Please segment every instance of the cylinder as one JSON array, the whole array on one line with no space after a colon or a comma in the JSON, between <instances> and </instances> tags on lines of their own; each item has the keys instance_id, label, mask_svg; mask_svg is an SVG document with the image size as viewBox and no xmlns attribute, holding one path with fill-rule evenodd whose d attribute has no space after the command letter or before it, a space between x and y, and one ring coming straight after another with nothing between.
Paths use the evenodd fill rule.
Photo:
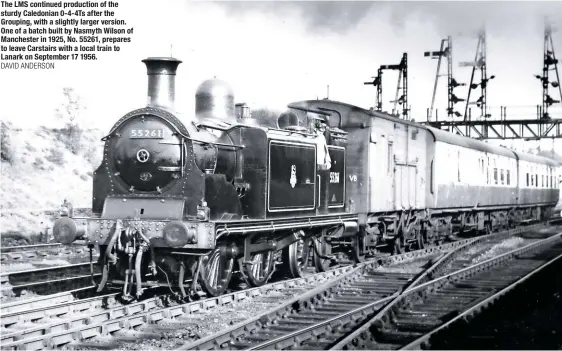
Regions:
<instances>
[{"instance_id":1,"label":"cylinder","mask_svg":"<svg viewBox=\"0 0 562 351\"><path fill-rule=\"evenodd\" d=\"M152 107L162 108L173 111L175 99L175 77L177 68L181 61L171 57L152 57L141 61L146 64L148 80L147 106Z\"/></svg>"}]
</instances>

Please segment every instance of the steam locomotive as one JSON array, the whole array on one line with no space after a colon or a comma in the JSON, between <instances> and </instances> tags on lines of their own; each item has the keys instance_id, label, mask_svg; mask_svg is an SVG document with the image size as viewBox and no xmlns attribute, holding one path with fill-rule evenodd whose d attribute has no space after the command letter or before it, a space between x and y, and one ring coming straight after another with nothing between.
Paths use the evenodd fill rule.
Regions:
<instances>
[{"instance_id":1,"label":"steam locomotive","mask_svg":"<svg viewBox=\"0 0 562 351\"><path fill-rule=\"evenodd\" d=\"M93 178L92 218L64 216L56 220L53 233L58 241L67 244L80 239L92 248L99 245L102 278L96 282L99 292L111 286L122 288L122 297L128 301L141 297L146 289L166 285L184 299L202 292L215 296L225 293L234 272L251 286L264 285L278 266L291 277L301 277L305 268L311 261L317 271L324 271L335 265L361 261L385 248L397 253L435 243L467 232L496 230L550 217L558 198L560 165L550 159L521 153L400 119L390 115L330 100L311 100L292 103L278 118L276 129L255 122L246 104L235 104L233 91L225 82L215 79L203 82L196 91L195 116L181 117L174 109L176 72L181 61L173 58L149 58L144 60L148 75L148 102L146 107L132 111L119 119L104 139L103 160Z\"/></svg>"}]
</instances>

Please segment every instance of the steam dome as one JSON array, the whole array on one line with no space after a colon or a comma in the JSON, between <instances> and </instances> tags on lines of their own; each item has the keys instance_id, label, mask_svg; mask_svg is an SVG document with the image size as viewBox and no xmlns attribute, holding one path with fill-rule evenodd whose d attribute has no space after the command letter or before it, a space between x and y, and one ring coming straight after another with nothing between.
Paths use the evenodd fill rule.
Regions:
<instances>
[{"instance_id":1,"label":"steam dome","mask_svg":"<svg viewBox=\"0 0 562 351\"><path fill-rule=\"evenodd\" d=\"M202 82L197 89L196 96L195 113L198 118L213 118L230 122L235 121L235 113L234 94L232 89L229 84L222 80L215 78Z\"/></svg>"},{"instance_id":2,"label":"steam dome","mask_svg":"<svg viewBox=\"0 0 562 351\"><path fill-rule=\"evenodd\" d=\"M284 112L278 117L277 122L278 128L283 129L298 127L299 125L299 121L298 117L294 112L290 111L285 111L287 112Z\"/></svg>"}]
</instances>

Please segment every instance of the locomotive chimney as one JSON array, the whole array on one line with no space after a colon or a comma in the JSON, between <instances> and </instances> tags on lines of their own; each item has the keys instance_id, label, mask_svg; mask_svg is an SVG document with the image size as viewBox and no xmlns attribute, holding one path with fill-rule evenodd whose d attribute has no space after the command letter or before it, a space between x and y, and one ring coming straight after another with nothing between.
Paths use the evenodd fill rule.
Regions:
<instances>
[{"instance_id":1,"label":"locomotive chimney","mask_svg":"<svg viewBox=\"0 0 562 351\"><path fill-rule=\"evenodd\" d=\"M174 110L175 92L175 77L177 68L181 61L171 57L152 57L141 61L146 63L148 79L148 91L147 106Z\"/></svg>"}]
</instances>

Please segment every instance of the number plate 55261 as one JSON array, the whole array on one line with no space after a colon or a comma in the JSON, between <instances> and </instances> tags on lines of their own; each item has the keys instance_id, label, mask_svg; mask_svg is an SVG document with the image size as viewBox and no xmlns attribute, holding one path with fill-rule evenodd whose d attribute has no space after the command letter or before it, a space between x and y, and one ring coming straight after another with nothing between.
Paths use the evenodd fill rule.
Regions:
<instances>
[{"instance_id":1,"label":"number plate 55261","mask_svg":"<svg viewBox=\"0 0 562 351\"><path fill-rule=\"evenodd\" d=\"M134 129L130 131L130 133L129 137L135 139L140 138L140 139L144 138L149 139L162 139L163 137L163 129Z\"/></svg>"}]
</instances>

